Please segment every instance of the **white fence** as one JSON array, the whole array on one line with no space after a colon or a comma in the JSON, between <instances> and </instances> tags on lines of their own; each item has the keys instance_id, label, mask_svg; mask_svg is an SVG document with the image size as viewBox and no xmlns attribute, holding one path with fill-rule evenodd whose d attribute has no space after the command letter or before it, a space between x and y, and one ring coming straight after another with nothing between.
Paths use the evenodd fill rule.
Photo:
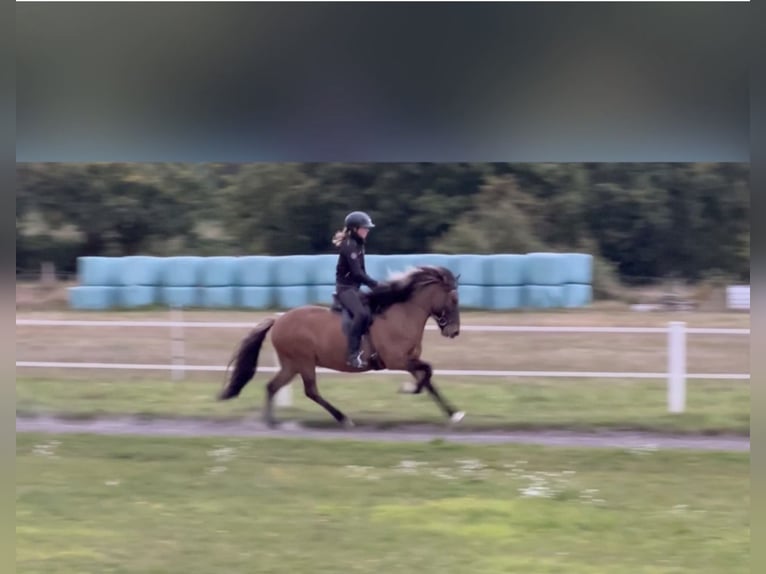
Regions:
<instances>
[{"instance_id":1,"label":"white fence","mask_svg":"<svg viewBox=\"0 0 766 574\"><path fill-rule=\"evenodd\" d=\"M726 288L726 303L728 309L737 310L750 310L750 285L733 285Z\"/></svg>"},{"instance_id":2,"label":"white fence","mask_svg":"<svg viewBox=\"0 0 766 574\"><path fill-rule=\"evenodd\" d=\"M461 331L488 332L628 334L657 334L666 336L668 368L667 372L508 371L486 370L434 370L434 376L573 378L650 379L666 379L668 384L668 410L673 413L684 412L686 399L686 379L750 380L750 373L688 373L686 369L687 335L709 335L750 336L750 329L722 328L688 328L684 322L671 322L665 327L603 327L547 326L461 325ZM172 311L173 321L112 321L17 319L16 326L75 327L89 327L164 328L170 330L172 364L104 363L23 361L16 361L16 368L98 369L171 371L174 380L181 379L186 371L222 372L227 368L222 365L186 365L184 329L210 328L217 329L231 328L248 330L253 328L253 323L233 322L202 322L182 321L181 311ZM289 385L279 392L278 403L282 405L290 405L292 398ZM392 374L401 375L401 371L371 371L366 373L371 375ZM276 372L278 368L275 355L275 367L258 367L261 372ZM427 325L426 330L438 330L434 325ZM317 369L322 373L334 372L327 369Z\"/></svg>"}]
</instances>

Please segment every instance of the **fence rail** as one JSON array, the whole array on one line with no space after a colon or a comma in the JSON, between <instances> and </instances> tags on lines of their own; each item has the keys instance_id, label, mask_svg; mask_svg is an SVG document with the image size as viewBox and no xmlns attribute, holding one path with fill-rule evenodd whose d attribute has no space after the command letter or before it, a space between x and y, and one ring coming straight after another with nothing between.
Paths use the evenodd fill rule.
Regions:
<instances>
[{"instance_id":1,"label":"fence rail","mask_svg":"<svg viewBox=\"0 0 766 574\"><path fill-rule=\"evenodd\" d=\"M671 322L665 327L618 327L463 325L460 330L472 332L632 334L665 334L667 339L668 372L663 372L508 371L488 370L437 370L433 373L438 376L556 378L651 379L666 379L668 383L668 412L681 412L685 411L686 391L686 379L726 380L750 380L750 373L686 373L686 335L707 335L750 336L750 329L734 328L688 328L684 322ZM181 310L171 310L171 321L127 321L16 319L16 326L83 327L165 328L171 331L172 364L27 361L16 361L16 368L101 369L171 371L174 379L182 379L185 372L223 372L227 367L220 365L185 365L185 349L184 330L201 328L234 329L251 329L255 325L250 322L205 322L183 321ZM291 404L290 386L283 388L278 396L279 404ZM402 371L372 371L367 373L372 375L391 374L399 375ZM275 355L275 366L258 368L264 372L276 372L278 363ZM438 330L434 325L428 325L426 330ZM335 372L328 369L317 369L322 373Z\"/></svg>"},{"instance_id":2,"label":"fence rail","mask_svg":"<svg viewBox=\"0 0 766 574\"><path fill-rule=\"evenodd\" d=\"M135 328L222 328L251 329L256 325L252 322L158 321L120 321L98 320L56 320L34 319L16 319L16 326L124 327ZM667 334L668 327L619 327L543 326L474 325L461 325L461 331L472 332L579 333L640 334ZM684 331L688 334L750 336L750 329L738 328L691 328L687 327ZM426 330L437 331L438 327L431 325L427 325Z\"/></svg>"}]
</instances>

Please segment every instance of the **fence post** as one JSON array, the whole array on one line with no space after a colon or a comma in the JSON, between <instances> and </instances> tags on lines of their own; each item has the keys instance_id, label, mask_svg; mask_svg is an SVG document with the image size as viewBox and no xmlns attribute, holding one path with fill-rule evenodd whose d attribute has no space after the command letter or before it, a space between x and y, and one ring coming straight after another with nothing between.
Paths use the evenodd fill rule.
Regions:
<instances>
[{"instance_id":1,"label":"fence post","mask_svg":"<svg viewBox=\"0 0 766 574\"><path fill-rule=\"evenodd\" d=\"M172 379L176 381L184 379L186 371L182 368L185 362L185 346L183 324L183 313L181 308L170 307L171 333L171 338L172 374Z\"/></svg>"},{"instance_id":2,"label":"fence post","mask_svg":"<svg viewBox=\"0 0 766 574\"><path fill-rule=\"evenodd\" d=\"M683 322L670 322L668 325L668 411L671 413L679 413L684 412L685 408L686 392L686 324Z\"/></svg>"},{"instance_id":3,"label":"fence post","mask_svg":"<svg viewBox=\"0 0 766 574\"><path fill-rule=\"evenodd\" d=\"M276 406L281 407L289 407L293 405L292 388L292 384L287 384L277 391L274 398ZM277 352L273 350L274 367L279 368L281 367Z\"/></svg>"}]
</instances>

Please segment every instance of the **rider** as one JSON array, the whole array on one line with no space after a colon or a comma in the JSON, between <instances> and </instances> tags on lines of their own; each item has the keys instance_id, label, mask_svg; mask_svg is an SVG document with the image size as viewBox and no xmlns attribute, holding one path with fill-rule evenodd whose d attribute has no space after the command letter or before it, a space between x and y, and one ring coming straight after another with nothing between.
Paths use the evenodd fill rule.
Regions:
<instances>
[{"instance_id":1,"label":"rider","mask_svg":"<svg viewBox=\"0 0 766 574\"><path fill-rule=\"evenodd\" d=\"M336 270L336 290L338 299L343 307L350 312L353 318L349 334L347 364L356 368L364 368L367 364L362 356L361 345L361 338L371 319L369 309L361 302L360 291L361 283L373 288L379 283L366 274L364 259L364 250L365 240L370 229L375 226L367 212L355 211L346 216L344 229L337 232L333 238L333 244L340 249Z\"/></svg>"}]
</instances>

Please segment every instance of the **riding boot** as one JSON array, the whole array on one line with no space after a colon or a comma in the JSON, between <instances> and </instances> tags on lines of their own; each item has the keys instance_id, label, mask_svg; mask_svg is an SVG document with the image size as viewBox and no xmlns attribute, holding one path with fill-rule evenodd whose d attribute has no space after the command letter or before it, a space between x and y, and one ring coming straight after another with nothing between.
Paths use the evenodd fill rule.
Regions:
<instances>
[{"instance_id":1,"label":"riding boot","mask_svg":"<svg viewBox=\"0 0 766 574\"><path fill-rule=\"evenodd\" d=\"M361 335L353 331L349 336L349 342L347 364L352 367L360 369L368 366L362 355L361 346Z\"/></svg>"}]
</instances>

